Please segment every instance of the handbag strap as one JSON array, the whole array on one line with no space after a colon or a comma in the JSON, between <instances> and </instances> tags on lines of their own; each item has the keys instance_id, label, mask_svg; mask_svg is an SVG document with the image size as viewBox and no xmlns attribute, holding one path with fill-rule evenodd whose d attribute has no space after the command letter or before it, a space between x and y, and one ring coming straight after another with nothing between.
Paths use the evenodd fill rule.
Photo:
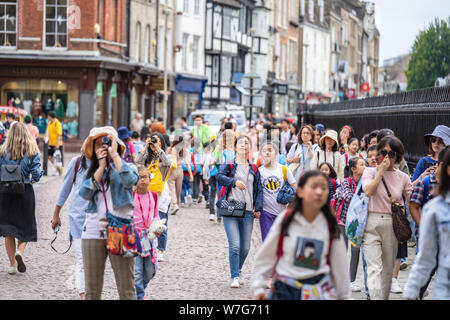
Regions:
<instances>
[{"instance_id":1,"label":"handbag strap","mask_svg":"<svg viewBox=\"0 0 450 320\"><path fill-rule=\"evenodd\" d=\"M392 202L392 197L390 192L384 179L385 178L382 178L382 182L387 192L389 198Z\"/></svg>"}]
</instances>

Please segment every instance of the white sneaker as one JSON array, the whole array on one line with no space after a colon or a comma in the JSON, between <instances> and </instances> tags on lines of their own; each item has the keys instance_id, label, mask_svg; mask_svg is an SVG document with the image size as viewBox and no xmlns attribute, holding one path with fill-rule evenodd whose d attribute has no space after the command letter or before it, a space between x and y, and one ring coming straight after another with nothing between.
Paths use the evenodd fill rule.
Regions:
<instances>
[{"instance_id":1,"label":"white sneaker","mask_svg":"<svg viewBox=\"0 0 450 320\"><path fill-rule=\"evenodd\" d=\"M158 263L160 261L164 261L164 252L159 250L157 252L157 259Z\"/></svg>"},{"instance_id":2,"label":"white sneaker","mask_svg":"<svg viewBox=\"0 0 450 320\"><path fill-rule=\"evenodd\" d=\"M186 204L189 208L191 206L193 201L192 200L192 196L190 195L188 195L185 200L186 200Z\"/></svg>"},{"instance_id":3,"label":"white sneaker","mask_svg":"<svg viewBox=\"0 0 450 320\"><path fill-rule=\"evenodd\" d=\"M237 277L233 278L233 279L230 286L232 288L239 288L240 284L239 283L239 277Z\"/></svg>"},{"instance_id":4,"label":"white sneaker","mask_svg":"<svg viewBox=\"0 0 450 320\"><path fill-rule=\"evenodd\" d=\"M214 221L215 219L215 215L214 214L210 214L209 217L209 221Z\"/></svg>"},{"instance_id":5,"label":"white sneaker","mask_svg":"<svg viewBox=\"0 0 450 320\"><path fill-rule=\"evenodd\" d=\"M15 264L14 266L10 266L8 269L8 274L13 275L14 275L18 272L17 267Z\"/></svg>"},{"instance_id":6,"label":"white sneaker","mask_svg":"<svg viewBox=\"0 0 450 320\"><path fill-rule=\"evenodd\" d=\"M355 282L351 282L350 284L350 288L352 292L360 292L361 290L361 289L357 283Z\"/></svg>"},{"instance_id":7,"label":"white sneaker","mask_svg":"<svg viewBox=\"0 0 450 320\"><path fill-rule=\"evenodd\" d=\"M172 209L174 210L171 210L170 214L173 215L174 215L178 212L180 208L177 206L176 206Z\"/></svg>"},{"instance_id":8,"label":"white sneaker","mask_svg":"<svg viewBox=\"0 0 450 320\"><path fill-rule=\"evenodd\" d=\"M244 285L245 283L242 273L240 273L239 278L239 283L240 285Z\"/></svg>"},{"instance_id":9,"label":"white sneaker","mask_svg":"<svg viewBox=\"0 0 450 320\"><path fill-rule=\"evenodd\" d=\"M397 293L395 294L401 293L403 292L401 287L399 286L398 281L397 279L393 278L392 277L391 291L390 289L391 293Z\"/></svg>"}]
</instances>

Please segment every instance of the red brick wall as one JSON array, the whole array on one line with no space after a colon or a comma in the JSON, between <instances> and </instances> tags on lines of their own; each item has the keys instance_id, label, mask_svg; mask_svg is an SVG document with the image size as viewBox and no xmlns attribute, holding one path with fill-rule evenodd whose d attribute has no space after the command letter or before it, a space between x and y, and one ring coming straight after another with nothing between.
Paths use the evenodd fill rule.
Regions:
<instances>
[{"instance_id":1,"label":"red brick wall","mask_svg":"<svg viewBox=\"0 0 450 320\"><path fill-rule=\"evenodd\" d=\"M97 45L92 43L71 42L70 38L85 38L89 39L96 38L94 31L94 26L98 21L98 1L100 1L100 22L101 32L103 39L115 42L126 43L126 0L69 0L68 7L68 50L97 50ZM44 38L43 29L45 6L45 0L18 0L18 5L17 9L18 17L18 38L17 45L18 49L27 49L42 50ZM30 41L19 41L19 37L27 37L40 38L40 42ZM105 45L105 46L117 51L119 50L119 46L111 46ZM126 48L121 48L123 54Z\"/></svg>"}]
</instances>

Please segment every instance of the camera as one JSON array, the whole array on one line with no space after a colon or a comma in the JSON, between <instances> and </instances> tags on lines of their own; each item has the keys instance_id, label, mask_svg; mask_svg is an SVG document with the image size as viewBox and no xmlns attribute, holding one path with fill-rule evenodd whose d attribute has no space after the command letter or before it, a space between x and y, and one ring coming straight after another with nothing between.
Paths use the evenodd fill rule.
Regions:
<instances>
[{"instance_id":1,"label":"camera","mask_svg":"<svg viewBox=\"0 0 450 320\"><path fill-rule=\"evenodd\" d=\"M156 142L157 144L157 139L153 136L151 138L151 143L155 144Z\"/></svg>"},{"instance_id":2,"label":"camera","mask_svg":"<svg viewBox=\"0 0 450 320\"><path fill-rule=\"evenodd\" d=\"M106 145L110 147L112 145L112 141L109 137L105 136L102 139L102 145Z\"/></svg>"}]
</instances>

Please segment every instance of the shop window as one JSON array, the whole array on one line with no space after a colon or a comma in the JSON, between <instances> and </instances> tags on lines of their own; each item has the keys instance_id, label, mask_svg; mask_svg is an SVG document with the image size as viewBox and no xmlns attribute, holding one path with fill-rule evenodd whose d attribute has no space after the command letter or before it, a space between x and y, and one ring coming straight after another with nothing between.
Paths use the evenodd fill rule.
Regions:
<instances>
[{"instance_id":1,"label":"shop window","mask_svg":"<svg viewBox=\"0 0 450 320\"><path fill-rule=\"evenodd\" d=\"M12 47L16 47L16 40L17 32L16 28L17 14L17 5L16 0L0 0L0 46Z\"/></svg>"},{"instance_id":2,"label":"shop window","mask_svg":"<svg viewBox=\"0 0 450 320\"><path fill-rule=\"evenodd\" d=\"M67 20L68 0L47 0L45 10L45 47L58 47L67 48Z\"/></svg>"},{"instance_id":3,"label":"shop window","mask_svg":"<svg viewBox=\"0 0 450 320\"><path fill-rule=\"evenodd\" d=\"M39 129L41 134L44 134L46 129L45 120L50 111L55 111L57 117L61 122L70 137L77 137L79 133L79 88L73 85L62 81L55 80L37 79L35 80L16 81L5 84L1 89L1 101L2 105L8 105L24 109L27 113L31 115Z\"/></svg>"}]
</instances>

